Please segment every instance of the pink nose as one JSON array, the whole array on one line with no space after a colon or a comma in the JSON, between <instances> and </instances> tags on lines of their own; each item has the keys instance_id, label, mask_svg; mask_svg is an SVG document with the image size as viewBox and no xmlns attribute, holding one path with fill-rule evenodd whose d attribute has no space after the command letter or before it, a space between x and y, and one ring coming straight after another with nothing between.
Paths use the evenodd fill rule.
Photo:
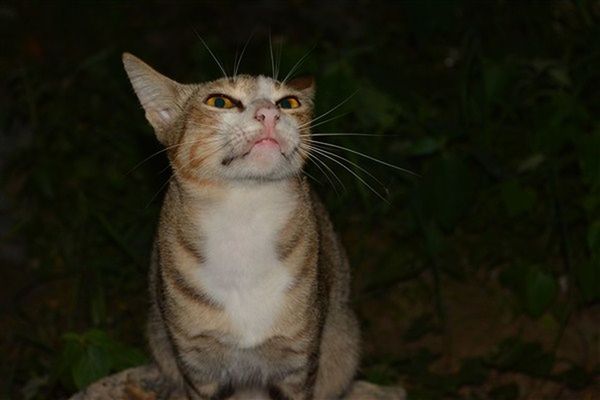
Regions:
<instances>
[{"instance_id":1,"label":"pink nose","mask_svg":"<svg viewBox=\"0 0 600 400\"><path fill-rule=\"evenodd\" d=\"M280 113L277 107L273 103L265 106L258 108L255 114L255 119L262 123L265 127L270 128L274 128L275 124L279 121L280 117Z\"/></svg>"}]
</instances>

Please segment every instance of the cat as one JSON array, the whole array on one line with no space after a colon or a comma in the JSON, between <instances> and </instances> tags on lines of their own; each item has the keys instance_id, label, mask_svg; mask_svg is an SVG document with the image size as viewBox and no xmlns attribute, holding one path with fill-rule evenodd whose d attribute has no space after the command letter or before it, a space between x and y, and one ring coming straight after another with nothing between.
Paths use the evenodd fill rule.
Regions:
<instances>
[{"instance_id":1,"label":"cat","mask_svg":"<svg viewBox=\"0 0 600 400\"><path fill-rule=\"evenodd\" d=\"M151 302L147 332L151 353L170 389L181 389L192 399L223 399L241 391L258 389L273 399L334 399L342 397L351 384L359 363L360 334L356 318L349 306L349 265L344 249L335 233L326 210L302 173L309 154L310 137L305 128L313 117L315 86L313 78L297 78L284 83L267 76L238 75L198 84L180 84L159 73L131 54L123 53L123 63L134 90L158 139L165 147L173 174L166 192L153 248L149 280Z\"/></svg>"}]
</instances>

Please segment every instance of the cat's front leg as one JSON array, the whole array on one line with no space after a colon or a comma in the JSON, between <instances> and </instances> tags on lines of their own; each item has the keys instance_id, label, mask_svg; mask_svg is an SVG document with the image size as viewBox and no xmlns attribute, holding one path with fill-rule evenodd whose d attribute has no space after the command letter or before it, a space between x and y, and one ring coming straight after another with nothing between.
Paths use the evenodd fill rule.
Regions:
<instances>
[{"instance_id":1,"label":"cat's front leg","mask_svg":"<svg viewBox=\"0 0 600 400\"><path fill-rule=\"evenodd\" d=\"M307 367L296 370L280 381L272 383L268 388L269 397L273 400L312 400L313 398L314 384L315 380L314 378L316 371L313 372L314 368Z\"/></svg>"},{"instance_id":2,"label":"cat's front leg","mask_svg":"<svg viewBox=\"0 0 600 400\"><path fill-rule=\"evenodd\" d=\"M229 384L221 384L216 382L200 384L188 381L184 385L186 394L189 400L224 400L230 398L234 393L233 387Z\"/></svg>"}]
</instances>

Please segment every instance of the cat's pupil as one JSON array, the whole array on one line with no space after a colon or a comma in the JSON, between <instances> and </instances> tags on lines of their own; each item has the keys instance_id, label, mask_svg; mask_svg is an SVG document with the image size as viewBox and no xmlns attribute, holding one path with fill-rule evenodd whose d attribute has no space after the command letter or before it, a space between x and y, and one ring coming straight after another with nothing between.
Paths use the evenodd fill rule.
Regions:
<instances>
[{"instance_id":1,"label":"cat's pupil","mask_svg":"<svg viewBox=\"0 0 600 400\"><path fill-rule=\"evenodd\" d=\"M220 97L215 99L214 104L216 107L221 108L225 107L225 100L222 98Z\"/></svg>"},{"instance_id":2,"label":"cat's pupil","mask_svg":"<svg viewBox=\"0 0 600 400\"><path fill-rule=\"evenodd\" d=\"M280 102L280 107L283 108L291 108L291 104L289 100L285 99Z\"/></svg>"}]
</instances>

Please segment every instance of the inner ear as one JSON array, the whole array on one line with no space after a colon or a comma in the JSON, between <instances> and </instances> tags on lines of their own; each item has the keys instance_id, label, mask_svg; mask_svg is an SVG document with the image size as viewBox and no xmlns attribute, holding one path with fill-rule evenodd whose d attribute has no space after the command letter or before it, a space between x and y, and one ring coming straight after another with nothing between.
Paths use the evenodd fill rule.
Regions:
<instances>
[{"instance_id":1,"label":"inner ear","mask_svg":"<svg viewBox=\"0 0 600 400\"><path fill-rule=\"evenodd\" d=\"M307 89L312 89L315 84L315 80L313 76L310 75L300 76L292 79L285 84L294 89L299 91L303 91Z\"/></svg>"},{"instance_id":2,"label":"inner ear","mask_svg":"<svg viewBox=\"0 0 600 400\"><path fill-rule=\"evenodd\" d=\"M146 117L155 130L158 137L161 142L165 139L163 136L164 131L170 126L182 110L182 106L193 90L189 85L183 85L159 73L138 58L128 53L123 53L123 59L124 67L143 108L145 109Z\"/></svg>"}]
</instances>

